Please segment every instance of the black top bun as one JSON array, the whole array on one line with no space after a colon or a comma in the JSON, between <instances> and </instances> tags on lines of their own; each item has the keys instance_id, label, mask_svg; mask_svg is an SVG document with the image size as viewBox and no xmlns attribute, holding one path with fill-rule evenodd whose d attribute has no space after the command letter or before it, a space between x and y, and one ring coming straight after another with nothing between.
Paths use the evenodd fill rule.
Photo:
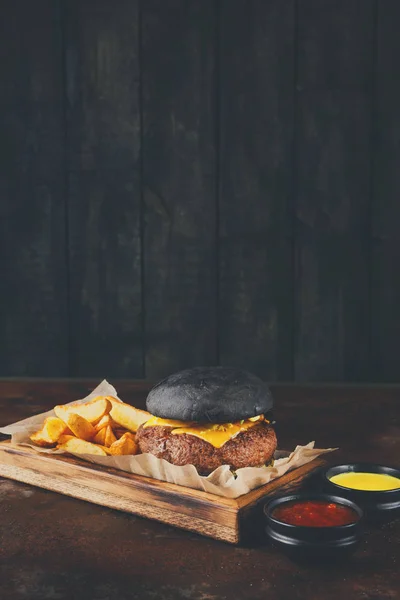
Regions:
<instances>
[{"instance_id":1,"label":"black top bun","mask_svg":"<svg viewBox=\"0 0 400 600\"><path fill-rule=\"evenodd\" d=\"M196 367L173 374L164 379L152 388L148 395L146 403L147 410L152 414L161 418L188 421L220 423L232 422L256 416L268 412L273 407L273 398L267 385L256 376L244 370L230 367Z\"/></svg>"}]
</instances>

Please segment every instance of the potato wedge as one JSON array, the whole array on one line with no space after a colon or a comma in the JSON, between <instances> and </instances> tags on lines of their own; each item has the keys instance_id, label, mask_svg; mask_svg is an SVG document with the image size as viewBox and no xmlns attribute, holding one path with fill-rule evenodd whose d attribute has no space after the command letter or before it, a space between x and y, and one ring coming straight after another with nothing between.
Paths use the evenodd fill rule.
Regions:
<instances>
[{"instance_id":1,"label":"potato wedge","mask_svg":"<svg viewBox=\"0 0 400 600\"><path fill-rule=\"evenodd\" d=\"M146 411L138 409L128 404L123 403L110 396L108 398L112 404L112 408L110 412L111 417L115 423L131 432L136 432L140 425L144 423L152 417L152 415Z\"/></svg>"},{"instance_id":2,"label":"potato wedge","mask_svg":"<svg viewBox=\"0 0 400 600\"><path fill-rule=\"evenodd\" d=\"M59 439L58 440L58 445L61 445L67 442L68 440L73 439L78 439L74 436L66 433L66 434L61 435Z\"/></svg>"},{"instance_id":3,"label":"potato wedge","mask_svg":"<svg viewBox=\"0 0 400 600\"><path fill-rule=\"evenodd\" d=\"M97 433L98 432L103 428L107 427L108 425L112 426L113 424L113 422L109 414L108 414L104 416L103 416L100 421L96 424L95 423L94 427Z\"/></svg>"},{"instance_id":4,"label":"potato wedge","mask_svg":"<svg viewBox=\"0 0 400 600\"><path fill-rule=\"evenodd\" d=\"M111 396L106 396L106 398L112 403L116 402L114 403L124 404L123 401L115 397Z\"/></svg>"},{"instance_id":5,"label":"potato wedge","mask_svg":"<svg viewBox=\"0 0 400 600\"><path fill-rule=\"evenodd\" d=\"M119 439L110 446L109 450L112 455L133 455L137 454L139 450L138 445L135 440L133 435L129 432L127 432Z\"/></svg>"},{"instance_id":6,"label":"potato wedge","mask_svg":"<svg viewBox=\"0 0 400 600\"><path fill-rule=\"evenodd\" d=\"M89 454L103 456L107 456L107 452L99 445L80 439L76 438L72 438L63 443L56 448L66 451L64 452L70 452L78 454Z\"/></svg>"},{"instance_id":7,"label":"potato wedge","mask_svg":"<svg viewBox=\"0 0 400 600\"><path fill-rule=\"evenodd\" d=\"M117 439L111 427L109 426L108 425L105 429L105 440L103 445L107 447L110 447L113 443L117 441Z\"/></svg>"},{"instance_id":8,"label":"potato wedge","mask_svg":"<svg viewBox=\"0 0 400 600\"><path fill-rule=\"evenodd\" d=\"M97 432L92 441L94 443L99 444L103 446L105 445L106 427L104 427Z\"/></svg>"},{"instance_id":9,"label":"potato wedge","mask_svg":"<svg viewBox=\"0 0 400 600\"><path fill-rule=\"evenodd\" d=\"M69 428L76 437L86 441L90 441L94 438L96 433L94 428L92 424L83 417L77 414L72 413L67 416L67 420L66 422Z\"/></svg>"},{"instance_id":10,"label":"potato wedge","mask_svg":"<svg viewBox=\"0 0 400 600\"><path fill-rule=\"evenodd\" d=\"M73 413L85 418L89 423L94 424L98 423L105 415L109 413L112 407L112 403L105 397L100 396L81 404L77 403L69 405L59 405L54 408L56 415L65 422L67 422L68 416Z\"/></svg>"},{"instance_id":11,"label":"potato wedge","mask_svg":"<svg viewBox=\"0 0 400 600\"><path fill-rule=\"evenodd\" d=\"M41 429L30 436L31 441L40 446L45 447L50 447L56 444L60 436L66 432L68 428L65 422L60 419L56 417L49 417L45 419L45 420Z\"/></svg>"},{"instance_id":12,"label":"potato wedge","mask_svg":"<svg viewBox=\"0 0 400 600\"><path fill-rule=\"evenodd\" d=\"M128 432L126 429L122 428L121 428L117 426L113 428L113 431L117 439L120 439L124 434Z\"/></svg>"}]
</instances>

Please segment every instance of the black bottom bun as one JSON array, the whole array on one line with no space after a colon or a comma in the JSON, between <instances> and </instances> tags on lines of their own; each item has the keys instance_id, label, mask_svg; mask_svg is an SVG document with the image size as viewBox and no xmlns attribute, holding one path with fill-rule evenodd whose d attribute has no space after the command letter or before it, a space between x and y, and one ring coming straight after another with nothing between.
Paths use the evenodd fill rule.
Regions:
<instances>
[{"instance_id":1,"label":"black bottom bun","mask_svg":"<svg viewBox=\"0 0 400 600\"><path fill-rule=\"evenodd\" d=\"M201 475L207 475L217 468L222 465L230 465L233 470L245 467L260 466L269 462L272 458L277 446L277 441L274 429L266 423L260 423L241 433L227 442L220 448L216 448L209 443L195 436L187 434L171 435L172 428L162 426L140 427L136 435L136 439L142 453L150 453L171 463L178 466L193 464Z\"/></svg>"}]
</instances>

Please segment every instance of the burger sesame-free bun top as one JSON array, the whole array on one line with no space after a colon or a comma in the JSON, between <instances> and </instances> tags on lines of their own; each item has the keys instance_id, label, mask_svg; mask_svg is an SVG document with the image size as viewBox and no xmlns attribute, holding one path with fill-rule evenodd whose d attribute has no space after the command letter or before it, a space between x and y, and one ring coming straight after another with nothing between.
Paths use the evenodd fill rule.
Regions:
<instances>
[{"instance_id":1,"label":"burger sesame-free bun top","mask_svg":"<svg viewBox=\"0 0 400 600\"><path fill-rule=\"evenodd\" d=\"M244 370L232 367L196 367L173 374L164 379L152 388L148 395L146 403L147 410L155 416L165 419L202 422L221 423L233 422L267 413L273 407L273 398L267 385L258 377Z\"/></svg>"}]
</instances>

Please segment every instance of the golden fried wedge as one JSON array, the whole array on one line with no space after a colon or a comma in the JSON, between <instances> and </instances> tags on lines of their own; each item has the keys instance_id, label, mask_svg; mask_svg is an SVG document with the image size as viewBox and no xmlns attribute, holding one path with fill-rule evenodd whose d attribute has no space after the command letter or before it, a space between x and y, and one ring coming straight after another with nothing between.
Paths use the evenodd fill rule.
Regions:
<instances>
[{"instance_id":1,"label":"golden fried wedge","mask_svg":"<svg viewBox=\"0 0 400 600\"><path fill-rule=\"evenodd\" d=\"M36 444L43 447L50 447L57 443L60 436L66 432L68 428L66 424L60 419L56 417L49 417L45 419L45 420L41 429L35 433L31 434L30 439Z\"/></svg>"},{"instance_id":2,"label":"golden fried wedge","mask_svg":"<svg viewBox=\"0 0 400 600\"><path fill-rule=\"evenodd\" d=\"M111 417L115 423L131 432L136 432L140 425L144 423L152 417L150 413L136 408L128 404L123 403L110 396L108 398L112 404L112 408L110 412Z\"/></svg>"},{"instance_id":3,"label":"golden fried wedge","mask_svg":"<svg viewBox=\"0 0 400 600\"><path fill-rule=\"evenodd\" d=\"M118 440L112 444L109 448L110 453L113 455L133 455L137 454L139 449L133 435L129 432L127 432Z\"/></svg>"},{"instance_id":4,"label":"golden fried wedge","mask_svg":"<svg viewBox=\"0 0 400 600\"><path fill-rule=\"evenodd\" d=\"M103 416L98 423L94 425L96 432L98 432L102 429L108 426L112 426L113 424L113 422L109 414Z\"/></svg>"},{"instance_id":5,"label":"golden fried wedge","mask_svg":"<svg viewBox=\"0 0 400 600\"><path fill-rule=\"evenodd\" d=\"M115 397L111 396L106 396L107 399L110 400L111 403L116 403L123 404L123 401Z\"/></svg>"},{"instance_id":6,"label":"golden fried wedge","mask_svg":"<svg viewBox=\"0 0 400 600\"><path fill-rule=\"evenodd\" d=\"M111 427L109 426L108 425L105 429L105 440L103 445L107 447L110 447L113 443L117 441L117 439Z\"/></svg>"},{"instance_id":7,"label":"golden fried wedge","mask_svg":"<svg viewBox=\"0 0 400 600\"><path fill-rule=\"evenodd\" d=\"M65 444L68 440L73 439L78 439L74 436L66 433L66 434L61 435L58 440L58 445L60 445Z\"/></svg>"},{"instance_id":8,"label":"golden fried wedge","mask_svg":"<svg viewBox=\"0 0 400 600\"><path fill-rule=\"evenodd\" d=\"M68 416L73 413L85 418L89 423L94 424L98 423L104 416L109 413L112 407L111 401L104 397L100 396L81 404L77 403L69 405L59 405L54 408L56 415L65 422L67 422Z\"/></svg>"},{"instance_id":9,"label":"golden fried wedge","mask_svg":"<svg viewBox=\"0 0 400 600\"><path fill-rule=\"evenodd\" d=\"M93 443L99 444L103 446L105 445L106 427L104 427L98 431L92 441L93 441Z\"/></svg>"},{"instance_id":10,"label":"golden fried wedge","mask_svg":"<svg viewBox=\"0 0 400 600\"><path fill-rule=\"evenodd\" d=\"M123 428L121 428L117 426L113 428L114 433L117 439L120 439L126 432L127 434L127 430Z\"/></svg>"},{"instance_id":11,"label":"golden fried wedge","mask_svg":"<svg viewBox=\"0 0 400 600\"><path fill-rule=\"evenodd\" d=\"M76 438L72 438L63 443L56 448L69 452L79 454L89 454L103 456L107 456L107 452L100 446L81 439Z\"/></svg>"},{"instance_id":12,"label":"golden fried wedge","mask_svg":"<svg viewBox=\"0 0 400 600\"><path fill-rule=\"evenodd\" d=\"M72 413L67 416L67 420L66 422L69 428L76 437L86 441L90 441L94 438L96 433L94 428L92 424L83 417L77 414Z\"/></svg>"}]
</instances>

